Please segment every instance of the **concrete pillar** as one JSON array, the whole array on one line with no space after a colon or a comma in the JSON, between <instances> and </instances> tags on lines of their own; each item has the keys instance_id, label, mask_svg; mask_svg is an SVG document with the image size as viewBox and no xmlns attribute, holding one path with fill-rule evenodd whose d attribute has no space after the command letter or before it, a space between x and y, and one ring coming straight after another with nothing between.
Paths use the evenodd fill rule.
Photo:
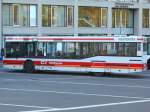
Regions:
<instances>
[{"instance_id":1,"label":"concrete pillar","mask_svg":"<svg viewBox=\"0 0 150 112\"><path fill-rule=\"evenodd\" d=\"M142 15L143 11L142 4L141 2L143 1L139 1L139 5L138 3L139 7L139 8L135 10L134 15L134 35L142 35L142 29L143 25L141 24L143 24L142 20L143 22L143 16L142 18L143 14Z\"/></svg>"},{"instance_id":2,"label":"concrete pillar","mask_svg":"<svg viewBox=\"0 0 150 112\"><path fill-rule=\"evenodd\" d=\"M38 30L38 34L36 35L41 36L42 36L41 30L40 30L42 27L42 2L41 4L42 0L38 0L37 11L37 20Z\"/></svg>"},{"instance_id":3,"label":"concrete pillar","mask_svg":"<svg viewBox=\"0 0 150 112\"><path fill-rule=\"evenodd\" d=\"M142 31L143 27L142 29L143 25L142 26L143 22L143 10L142 6L143 4L143 0L139 0L139 5L138 18L138 33L136 34L141 35L142 35Z\"/></svg>"},{"instance_id":4,"label":"concrete pillar","mask_svg":"<svg viewBox=\"0 0 150 112\"><path fill-rule=\"evenodd\" d=\"M74 36L78 36L78 0L74 0Z\"/></svg>"},{"instance_id":5,"label":"concrete pillar","mask_svg":"<svg viewBox=\"0 0 150 112\"><path fill-rule=\"evenodd\" d=\"M142 35L142 16L143 18L142 13L143 12L142 9L143 11L141 4L138 4L141 6L139 8L135 10L134 15L134 35Z\"/></svg>"},{"instance_id":6,"label":"concrete pillar","mask_svg":"<svg viewBox=\"0 0 150 112\"><path fill-rule=\"evenodd\" d=\"M143 16L142 15L143 11L141 10L143 10L141 6L139 9L138 16L138 35L142 35L142 28L143 24L142 26L143 21L142 23L143 19L142 21L143 17L142 19Z\"/></svg>"},{"instance_id":7,"label":"concrete pillar","mask_svg":"<svg viewBox=\"0 0 150 112\"><path fill-rule=\"evenodd\" d=\"M112 35L112 29L111 31L112 27L112 9L111 2L110 2L108 7L107 20L108 33L106 34L111 35Z\"/></svg>"}]
</instances>

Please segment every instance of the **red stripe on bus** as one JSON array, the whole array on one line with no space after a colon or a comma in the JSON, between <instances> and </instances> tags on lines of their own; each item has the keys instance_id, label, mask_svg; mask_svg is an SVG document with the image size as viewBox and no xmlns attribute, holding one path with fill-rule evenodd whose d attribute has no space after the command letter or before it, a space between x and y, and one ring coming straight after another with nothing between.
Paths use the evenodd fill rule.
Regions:
<instances>
[{"instance_id":1,"label":"red stripe on bus","mask_svg":"<svg viewBox=\"0 0 150 112\"><path fill-rule=\"evenodd\" d=\"M3 64L24 64L25 61L23 60L3 60Z\"/></svg>"},{"instance_id":2,"label":"red stripe on bus","mask_svg":"<svg viewBox=\"0 0 150 112\"><path fill-rule=\"evenodd\" d=\"M50 66L65 67L80 67L95 68L116 68L120 69L118 68L122 69L120 68L125 69L144 69L144 64L135 64L131 63L133 64L121 63L112 63L96 62L68 62L52 61L34 61L34 65L37 66ZM12 64L10 65L15 65L20 64L18 65L23 65L25 61L23 60L4 60L3 63L7 65Z\"/></svg>"}]
</instances>

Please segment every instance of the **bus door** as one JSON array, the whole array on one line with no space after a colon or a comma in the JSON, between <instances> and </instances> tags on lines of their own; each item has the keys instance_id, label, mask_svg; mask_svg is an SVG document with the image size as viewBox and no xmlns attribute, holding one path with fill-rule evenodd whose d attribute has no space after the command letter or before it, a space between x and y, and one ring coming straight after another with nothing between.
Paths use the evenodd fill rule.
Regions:
<instances>
[{"instance_id":1,"label":"bus door","mask_svg":"<svg viewBox=\"0 0 150 112\"><path fill-rule=\"evenodd\" d=\"M143 48L142 44L144 43L137 43L137 56L143 56L143 52L144 54L143 50L142 46Z\"/></svg>"},{"instance_id":2,"label":"bus door","mask_svg":"<svg viewBox=\"0 0 150 112\"><path fill-rule=\"evenodd\" d=\"M34 58L36 55L36 42L29 42L24 44L26 44L27 55L28 53L27 57L28 55L28 58Z\"/></svg>"},{"instance_id":3,"label":"bus door","mask_svg":"<svg viewBox=\"0 0 150 112\"><path fill-rule=\"evenodd\" d=\"M147 51L147 55L150 55L150 38L147 38L147 47L143 47L145 48L145 51ZM145 45L146 45L146 44L145 43ZM147 49L146 50L146 48L147 48Z\"/></svg>"},{"instance_id":4,"label":"bus door","mask_svg":"<svg viewBox=\"0 0 150 112\"><path fill-rule=\"evenodd\" d=\"M111 65L106 63L105 65L104 72L111 72Z\"/></svg>"}]
</instances>

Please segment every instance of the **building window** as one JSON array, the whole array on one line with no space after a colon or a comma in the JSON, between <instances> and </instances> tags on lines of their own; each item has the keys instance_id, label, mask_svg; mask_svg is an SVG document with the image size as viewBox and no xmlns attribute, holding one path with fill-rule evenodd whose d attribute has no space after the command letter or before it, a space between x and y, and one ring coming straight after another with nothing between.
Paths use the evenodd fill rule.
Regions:
<instances>
[{"instance_id":1,"label":"building window","mask_svg":"<svg viewBox=\"0 0 150 112\"><path fill-rule=\"evenodd\" d=\"M45 27L62 27L73 26L73 7L71 6L53 6L43 5L42 8L42 26Z\"/></svg>"},{"instance_id":2,"label":"building window","mask_svg":"<svg viewBox=\"0 0 150 112\"><path fill-rule=\"evenodd\" d=\"M36 6L34 5L30 5L30 26L36 26L37 22L37 15Z\"/></svg>"},{"instance_id":3,"label":"building window","mask_svg":"<svg viewBox=\"0 0 150 112\"><path fill-rule=\"evenodd\" d=\"M106 27L107 25L107 9L105 8L101 8L101 25L102 27Z\"/></svg>"},{"instance_id":4,"label":"building window","mask_svg":"<svg viewBox=\"0 0 150 112\"><path fill-rule=\"evenodd\" d=\"M3 25L5 26L9 26L13 24L12 21L13 23L13 19L12 16L13 18L12 9L12 5L4 4L3 7Z\"/></svg>"},{"instance_id":5,"label":"building window","mask_svg":"<svg viewBox=\"0 0 150 112\"><path fill-rule=\"evenodd\" d=\"M149 18L150 20L149 16L149 12L150 14L149 9L143 9L143 28L149 28Z\"/></svg>"},{"instance_id":6,"label":"building window","mask_svg":"<svg viewBox=\"0 0 150 112\"><path fill-rule=\"evenodd\" d=\"M57 27L64 27L65 25L65 7L63 6L52 6L52 26Z\"/></svg>"},{"instance_id":7,"label":"building window","mask_svg":"<svg viewBox=\"0 0 150 112\"><path fill-rule=\"evenodd\" d=\"M133 10L127 9L113 9L112 12L112 27L117 28L121 27L126 28L133 28Z\"/></svg>"},{"instance_id":8,"label":"building window","mask_svg":"<svg viewBox=\"0 0 150 112\"><path fill-rule=\"evenodd\" d=\"M51 6L46 6L45 4L42 8L42 26L46 27L50 27L51 25Z\"/></svg>"},{"instance_id":9,"label":"building window","mask_svg":"<svg viewBox=\"0 0 150 112\"><path fill-rule=\"evenodd\" d=\"M107 27L107 8L91 7L81 7L83 6L79 7L79 27Z\"/></svg>"},{"instance_id":10,"label":"building window","mask_svg":"<svg viewBox=\"0 0 150 112\"><path fill-rule=\"evenodd\" d=\"M3 4L3 25L6 26L37 26L37 11L36 7L37 9L36 5L18 4Z\"/></svg>"},{"instance_id":11,"label":"building window","mask_svg":"<svg viewBox=\"0 0 150 112\"><path fill-rule=\"evenodd\" d=\"M73 7L72 6L68 6L67 9L67 26L71 26L69 27L73 26Z\"/></svg>"},{"instance_id":12,"label":"building window","mask_svg":"<svg viewBox=\"0 0 150 112\"><path fill-rule=\"evenodd\" d=\"M21 13L20 14L20 22L21 26L28 26L29 24L29 20L28 22L29 17L28 13L29 15L29 9L28 5L22 5L20 8L20 12L23 12Z\"/></svg>"},{"instance_id":13,"label":"building window","mask_svg":"<svg viewBox=\"0 0 150 112\"><path fill-rule=\"evenodd\" d=\"M19 25L19 5L13 5L13 24L15 25Z\"/></svg>"}]
</instances>

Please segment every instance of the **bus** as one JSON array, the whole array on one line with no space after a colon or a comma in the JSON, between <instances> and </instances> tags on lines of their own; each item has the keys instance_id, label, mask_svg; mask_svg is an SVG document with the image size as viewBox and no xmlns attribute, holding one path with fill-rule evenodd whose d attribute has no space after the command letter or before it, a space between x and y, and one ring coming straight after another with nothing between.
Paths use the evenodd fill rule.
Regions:
<instances>
[{"instance_id":1,"label":"bus","mask_svg":"<svg viewBox=\"0 0 150 112\"><path fill-rule=\"evenodd\" d=\"M56 71L75 72L79 72L102 73L125 73L140 72L145 70L150 69L150 39L142 36L90 36L86 37L82 36L62 36L55 37L57 36L45 37L47 36L39 37L17 37L5 37L5 43L3 64L4 68L15 70L23 70L29 73L31 73L37 70L49 71Z\"/></svg>"}]
</instances>

